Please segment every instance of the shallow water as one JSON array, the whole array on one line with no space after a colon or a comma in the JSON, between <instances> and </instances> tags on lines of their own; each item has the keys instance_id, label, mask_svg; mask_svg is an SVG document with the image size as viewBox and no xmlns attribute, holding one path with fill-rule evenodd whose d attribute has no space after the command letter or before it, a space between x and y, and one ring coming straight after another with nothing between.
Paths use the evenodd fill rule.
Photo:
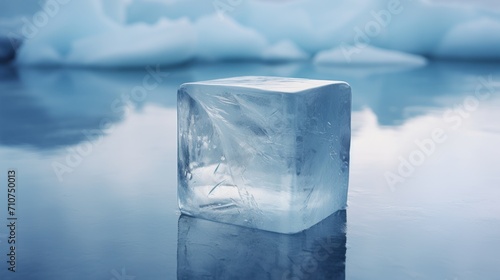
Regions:
<instances>
[{"instance_id":1,"label":"shallow water","mask_svg":"<svg viewBox=\"0 0 500 280\"><path fill-rule=\"evenodd\" d=\"M0 253L4 261L8 252L7 211L7 170L14 167L17 172L17 232L16 273L7 271L8 263L1 261L0 279L132 279L186 279L190 277L245 279L268 277L283 279L331 278L364 279L496 279L500 273L500 148L500 127L497 122L500 115L500 64L440 63L418 68L397 66L385 67L319 67L308 64L270 64L236 63L202 64L160 69L168 75L149 76L147 69L124 71L70 69L30 69L0 68L0 164L1 200ZM180 218L176 200L176 89L183 82L242 75L265 75L344 80L351 84L353 91L353 123L348 208L344 217L331 219L299 236L285 236L200 221L186 217ZM313 253L322 240L335 240L334 247L323 247L328 257L320 258ZM227 245L206 250L202 243L208 241ZM207 239L200 238L200 228L207 231ZM147 90L143 91L144 79L148 79ZM254 245L265 253L256 253Z\"/></svg>"}]
</instances>

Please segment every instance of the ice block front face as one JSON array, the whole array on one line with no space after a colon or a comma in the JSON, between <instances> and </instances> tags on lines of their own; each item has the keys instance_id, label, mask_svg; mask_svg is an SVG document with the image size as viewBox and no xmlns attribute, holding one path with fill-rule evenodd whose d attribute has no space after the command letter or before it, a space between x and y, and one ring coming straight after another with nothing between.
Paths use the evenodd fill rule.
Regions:
<instances>
[{"instance_id":1,"label":"ice block front face","mask_svg":"<svg viewBox=\"0 0 500 280\"><path fill-rule=\"evenodd\" d=\"M350 137L351 94L349 85L343 82L272 77L239 77L234 78L183 84L178 92L178 188L179 205L182 212L192 216L276 232L293 233L306 229L346 206L348 181Z\"/></svg>"}]
</instances>

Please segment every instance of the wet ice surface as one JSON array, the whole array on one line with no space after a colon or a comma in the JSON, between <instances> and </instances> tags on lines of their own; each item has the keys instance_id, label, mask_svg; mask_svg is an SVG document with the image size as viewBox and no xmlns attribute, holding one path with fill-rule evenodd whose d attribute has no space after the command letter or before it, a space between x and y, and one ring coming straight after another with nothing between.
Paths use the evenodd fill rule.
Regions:
<instances>
[{"instance_id":1,"label":"wet ice surface","mask_svg":"<svg viewBox=\"0 0 500 280\"><path fill-rule=\"evenodd\" d=\"M285 235L259 230L218 223L183 215L179 220L178 255L178 279L241 279L243 275L250 279L321 279L328 280L345 278L345 266L346 236L345 231L346 211L338 211L321 222L306 230L295 234Z\"/></svg>"},{"instance_id":2,"label":"wet ice surface","mask_svg":"<svg viewBox=\"0 0 500 280\"><path fill-rule=\"evenodd\" d=\"M301 79L288 79L272 77L240 77L184 84L178 93L179 164L179 203L182 212L192 216L283 233L295 233L307 228L346 206L347 194L350 135L351 94L349 86L342 82Z\"/></svg>"},{"instance_id":3,"label":"wet ice surface","mask_svg":"<svg viewBox=\"0 0 500 280\"><path fill-rule=\"evenodd\" d=\"M0 279L111 279L124 268L126 274L141 279L176 279L188 271L201 271L208 262L210 267L225 267L224 248L217 251L216 258L186 262L191 258L178 259L178 249L183 247L176 192L177 185L176 90L181 83L233 76L256 75L285 76L348 81L353 89L353 119L346 232L345 279L496 279L500 272L500 204L500 178L498 174L500 130L496 121L500 116L500 66L492 64L437 63L421 68L342 68L295 65L221 64L188 66L167 70L171 75L149 93L144 100L124 99L122 95L141 83L147 71L114 72L53 69L0 70L0 182L5 181L7 168L17 167L19 176L19 271L9 274L5 264L0 264ZM435 151L391 189L383 176L387 172L398 174L399 158L407 159L418 148L414 141L430 138L436 128L442 129L447 137L444 143L436 143ZM82 130L98 130L102 119L110 120L111 128L93 142L92 149L59 181L52 168L53 161L64 163L74 149L84 148L88 140ZM263 238L271 243L268 253L303 251L304 257L312 251L307 241L294 241L299 247L288 249L286 238L270 238L258 234L254 240ZM471 98L478 87L481 94L487 93L480 78L491 79L492 94L475 104ZM213 225L206 240L221 240L227 224ZM242 244L239 253L248 255L248 263L259 264L260 254L250 251ZM6 254L6 226L0 228L0 254ZM193 245L188 252L206 252ZM333 257L328 264L337 265L340 257ZM6 199L0 199L0 209L6 209ZM250 278L246 271L242 270L241 279ZM191 241L206 242L195 235ZM208 270L207 278L213 275L213 270ZM228 242L238 242L237 236Z\"/></svg>"}]
</instances>

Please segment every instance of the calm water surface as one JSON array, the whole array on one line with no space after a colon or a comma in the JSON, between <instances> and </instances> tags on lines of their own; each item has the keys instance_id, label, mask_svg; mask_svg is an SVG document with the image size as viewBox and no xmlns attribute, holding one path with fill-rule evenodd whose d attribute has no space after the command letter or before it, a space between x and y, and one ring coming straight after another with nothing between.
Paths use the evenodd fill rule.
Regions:
<instances>
[{"instance_id":1,"label":"calm water surface","mask_svg":"<svg viewBox=\"0 0 500 280\"><path fill-rule=\"evenodd\" d=\"M434 63L418 68L397 66L377 67L319 67L308 64L267 65L246 63L192 65L159 69L169 73L148 77L145 91L142 87L148 70L114 71L71 69L20 69L0 66L0 272L0 279L363 279L500 279L500 269L500 64ZM241 228L180 216L176 200L176 88L184 82L240 75L269 75L341 80L349 82L353 89L353 124L348 210L336 214L310 230L294 236L280 235ZM7 183L7 172L11 167L17 170L16 233L16 273L8 272Z\"/></svg>"}]
</instances>

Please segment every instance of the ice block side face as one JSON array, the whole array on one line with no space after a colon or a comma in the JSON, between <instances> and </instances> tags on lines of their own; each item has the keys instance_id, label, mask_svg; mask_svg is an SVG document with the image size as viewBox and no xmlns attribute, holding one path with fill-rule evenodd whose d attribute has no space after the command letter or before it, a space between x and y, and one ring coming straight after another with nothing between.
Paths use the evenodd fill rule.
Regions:
<instances>
[{"instance_id":1,"label":"ice block side face","mask_svg":"<svg viewBox=\"0 0 500 280\"><path fill-rule=\"evenodd\" d=\"M211 220L284 233L295 233L310 227L346 205L350 136L350 119L351 95L349 86L343 82L267 77L241 77L185 84L178 90L178 193L180 210L186 214Z\"/></svg>"}]
</instances>

